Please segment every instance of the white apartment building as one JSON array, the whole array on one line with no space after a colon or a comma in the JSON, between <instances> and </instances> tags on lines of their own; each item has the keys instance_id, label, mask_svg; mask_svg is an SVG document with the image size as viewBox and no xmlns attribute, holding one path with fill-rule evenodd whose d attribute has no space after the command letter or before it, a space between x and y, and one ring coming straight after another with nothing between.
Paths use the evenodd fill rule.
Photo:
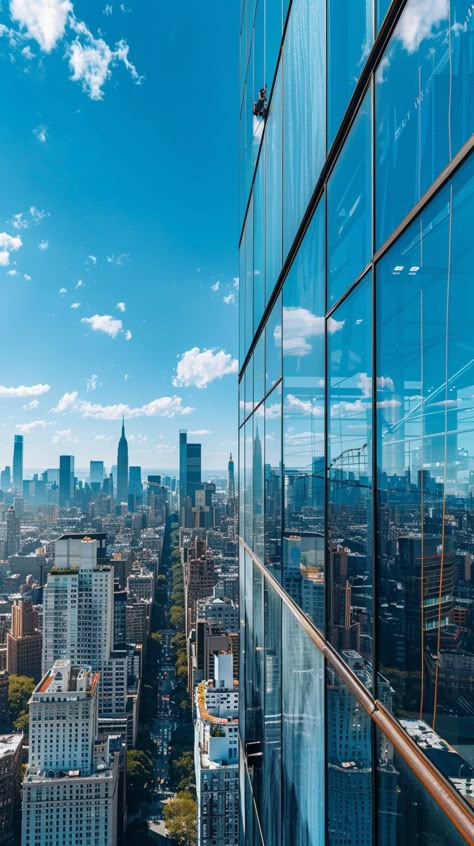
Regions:
<instances>
[{"instance_id":1,"label":"white apartment building","mask_svg":"<svg viewBox=\"0 0 474 846\"><path fill-rule=\"evenodd\" d=\"M69 660L58 660L37 686L30 699L30 741L29 762L23 785L22 818L22 846L114 846L117 840L118 754L111 753L109 739L97 740L99 674L88 668L75 668Z\"/></svg>"},{"instance_id":2,"label":"white apartment building","mask_svg":"<svg viewBox=\"0 0 474 846\"><path fill-rule=\"evenodd\" d=\"M204 681L197 685L195 694L196 710L195 735L195 764L198 811L198 846L211 846L216 843L220 846L234 846L238 841L239 795L238 732L238 688L232 677L232 655L220 654L215 657L214 681Z\"/></svg>"}]
</instances>

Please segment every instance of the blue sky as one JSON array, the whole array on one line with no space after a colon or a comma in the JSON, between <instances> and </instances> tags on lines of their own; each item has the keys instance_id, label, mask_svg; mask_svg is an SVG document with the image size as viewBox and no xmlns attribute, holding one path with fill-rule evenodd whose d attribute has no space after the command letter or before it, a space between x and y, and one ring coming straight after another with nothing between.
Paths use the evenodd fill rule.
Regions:
<instances>
[{"instance_id":1,"label":"blue sky","mask_svg":"<svg viewBox=\"0 0 474 846\"><path fill-rule=\"evenodd\" d=\"M149 467L176 468L178 429L207 434L189 435L203 443L203 464L210 469L225 468L228 452L236 449L238 312L238 0L209 0L201 5L189 0L94 3L65 0L4 0L0 5L0 62L2 85L0 164L0 274L2 313L0 333L0 465L11 464L13 433L25 433L25 467L57 466L59 453L74 453L77 467L86 467L90 458L115 463L121 413L125 413L131 463Z\"/></svg>"}]
</instances>

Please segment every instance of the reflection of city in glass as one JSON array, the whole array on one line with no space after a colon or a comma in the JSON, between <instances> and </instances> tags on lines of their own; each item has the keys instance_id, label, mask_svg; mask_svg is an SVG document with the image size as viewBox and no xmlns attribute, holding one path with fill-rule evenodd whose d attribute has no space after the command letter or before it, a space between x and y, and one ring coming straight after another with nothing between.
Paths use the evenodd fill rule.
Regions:
<instances>
[{"instance_id":1,"label":"reflection of city in glass","mask_svg":"<svg viewBox=\"0 0 474 846\"><path fill-rule=\"evenodd\" d=\"M474 808L474 349L473 335L474 105L474 15L468 0L346 3L342 0L293 0L287 19L287 4L248 0L242 4L241 51L241 150L242 162L240 444L242 632L242 674L247 684L242 705L242 828L245 843L268 843L402 846L419 843L437 846L474 842L471 813ZM263 79L268 86L265 115L251 116L251 103Z\"/></svg>"}]
</instances>

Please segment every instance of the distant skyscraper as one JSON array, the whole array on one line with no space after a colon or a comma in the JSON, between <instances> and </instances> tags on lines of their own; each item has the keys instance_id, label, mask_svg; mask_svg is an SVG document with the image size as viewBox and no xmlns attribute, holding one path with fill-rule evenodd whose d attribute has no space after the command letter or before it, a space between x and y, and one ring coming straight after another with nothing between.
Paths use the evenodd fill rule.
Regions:
<instances>
[{"instance_id":1,"label":"distant skyscraper","mask_svg":"<svg viewBox=\"0 0 474 846\"><path fill-rule=\"evenodd\" d=\"M117 502L128 502L129 473L128 468L128 444L125 435L124 419L123 421L121 435L118 446L117 463Z\"/></svg>"},{"instance_id":2,"label":"distant skyscraper","mask_svg":"<svg viewBox=\"0 0 474 846\"><path fill-rule=\"evenodd\" d=\"M10 506L6 513L6 552L7 556L17 554L20 547L20 522L14 507Z\"/></svg>"},{"instance_id":3,"label":"distant skyscraper","mask_svg":"<svg viewBox=\"0 0 474 846\"><path fill-rule=\"evenodd\" d=\"M228 473L227 496L229 501L235 497L235 484L234 465L234 461L231 452L230 454L228 465Z\"/></svg>"},{"instance_id":4,"label":"distant skyscraper","mask_svg":"<svg viewBox=\"0 0 474 846\"><path fill-rule=\"evenodd\" d=\"M13 490L21 495L23 491L23 435L15 435L14 438L13 463Z\"/></svg>"},{"instance_id":5,"label":"distant skyscraper","mask_svg":"<svg viewBox=\"0 0 474 846\"><path fill-rule=\"evenodd\" d=\"M96 484L102 486L104 479L104 461L96 461L92 460L94 461L90 461L90 481L91 485Z\"/></svg>"},{"instance_id":6,"label":"distant skyscraper","mask_svg":"<svg viewBox=\"0 0 474 846\"><path fill-rule=\"evenodd\" d=\"M181 430L179 434L180 477L179 482L180 506L183 524L188 525L192 525L189 521L192 516L188 504L192 508L195 504L195 495L196 491L202 488L201 475L201 444L191 444L187 442L187 434L186 430Z\"/></svg>"},{"instance_id":7,"label":"distant skyscraper","mask_svg":"<svg viewBox=\"0 0 474 846\"><path fill-rule=\"evenodd\" d=\"M141 466L130 466L129 471L129 493L137 497L141 497L143 492L141 473Z\"/></svg>"},{"instance_id":8,"label":"distant skyscraper","mask_svg":"<svg viewBox=\"0 0 474 846\"><path fill-rule=\"evenodd\" d=\"M6 466L4 470L0 473L0 489L4 492L8 491L11 487L11 470L10 466Z\"/></svg>"},{"instance_id":9,"label":"distant skyscraper","mask_svg":"<svg viewBox=\"0 0 474 846\"><path fill-rule=\"evenodd\" d=\"M73 504L74 498L74 456L66 455L60 455L59 482L59 503L60 507L69 507Z\"/></svg>"},{"instance_id":10,"label":"distant skyscraper","mask_svg":"<svg viewBox=\"0 0 474 846\"><path fill-rule=\"evenodd\" d=\"M38 629L38 616L30 599L19 599L14 602L12 609L11 631L7 633L7 669L10 674L30 676L38 682L41 677L42 634Z\"/></svg>"},{"instance_id":11,"label":"distant skyscraper","mask_svg":"<svg viewBox=\"0 0 474 846\"><path fill-rule=\"evenodd\" d=\"M186 430L180 430L179 435L179 489L180 507L184 507L186 498L187 461L187 434Z\"/></svg>"}]
</instances>

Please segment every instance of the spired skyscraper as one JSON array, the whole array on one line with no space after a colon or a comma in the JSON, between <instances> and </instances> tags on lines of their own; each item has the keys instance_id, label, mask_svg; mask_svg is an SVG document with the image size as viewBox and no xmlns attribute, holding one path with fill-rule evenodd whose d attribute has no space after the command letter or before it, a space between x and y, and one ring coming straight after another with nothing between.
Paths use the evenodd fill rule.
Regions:
<instances>
[{"instance_id":1,"label":"spired skyscraper","mask_svg":"<svg viewBox=\"0 0 474 846\"><path fill-rule=\"evenodd\" d=\"M23 435L15 435L14 438L13 463L13 487L14 493L22 495L23 491L23 444L24 440Z\"/></svg>"},{"instance_id":2,"label":"spired skyscraper","mask_svg":"<svg viewBox=\"0 0 474 846\"><path fill-rule=\"evenodd\" d=\"M242 0L241 19L240 441L239 448L241 648L240 686L241 846L402 846L474 843L474 710L474 567L474 439L471 411L473 394L474 220L474 17L469 0L357 0Z\"/></svg>"},{"instance_id":3,"label":"spired skyscraper","mask_svg":"<svg viewBox=\"0 0 474 846\"><path fill-rule=\"evenodd\" d=\"M117 463L117 502L119 503L123 502L128 503L129 476L128 459L128 444L125 435L124 419L123 418L121 435L118 446Z\"/></svg>"}]
</instances>

